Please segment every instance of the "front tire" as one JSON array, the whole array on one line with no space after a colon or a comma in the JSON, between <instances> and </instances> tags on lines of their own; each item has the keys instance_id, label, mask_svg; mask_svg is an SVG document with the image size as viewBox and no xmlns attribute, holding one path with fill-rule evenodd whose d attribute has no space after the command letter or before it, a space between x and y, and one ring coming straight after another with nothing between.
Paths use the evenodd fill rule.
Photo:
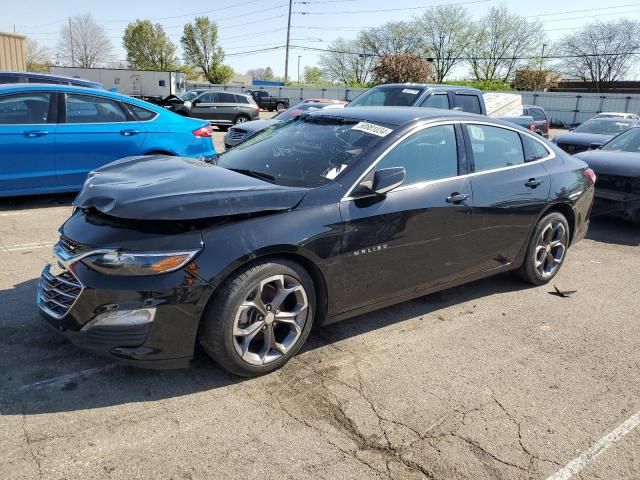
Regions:
<instances>
[{"instance_id":1,"label":"front tire","mask_svg":"<svg viewBox=\"0 0 640 480\"><path fill-rule=\"evenodd\" d=\"M248 377L262 375L278 369L297 353L308 337L314 319L316 298L313 280L303 267L289 260L272 260L253 264L228 278L214 295L203 316L198 338L204 350L223 369L235 375Z\"/></svg>"},{"instance_id":2,"label":"front tire","mask_svg":"<svg viewBox=\"0 0 640 480\"><path fill-rule=\"evenodd\" d=\"M529 242L525 258L523 263L516 273L523 281L537 286L546 284L558 273L564 261L569 243L569 236L570 232L568 223L565 217L559 212L553 212L540 219Z\"/></svg>"}]
</instances>

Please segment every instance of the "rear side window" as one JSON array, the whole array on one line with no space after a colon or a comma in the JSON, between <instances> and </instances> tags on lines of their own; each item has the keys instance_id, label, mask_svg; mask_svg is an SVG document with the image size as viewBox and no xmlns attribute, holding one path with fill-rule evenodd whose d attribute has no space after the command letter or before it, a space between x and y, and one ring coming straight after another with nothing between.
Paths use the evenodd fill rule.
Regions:
<instances>
[{"instance_id":1,"label":"rear side window","mask_svg":"<svg viewBox=\"0 0 640 480\"><path fill-rule=\"evenodd\" d=\"M216 102L219 103L236 103L236 97L234 94L228 93L220 92L216 94Z\"/></svg>"},{"instance_id":2,"label":"rear side window","mask_svg":"<svg viewBox=\"0 0 640 480\"><path fill-rule=\"evenodd\" d=\"M158 113L151 111L139 106L131 104L127 104L130 110L133 114L137 120L143 121L147 121L153 119Z\"/></svg>"},{"instance_id":3,"label":"rear side window","mask_svg":"<svg viewBox=\"0 0 640 480\"><path fill-rule=\"evenodd\" d=\"M454 106L461 108L464 112L481 114L480 102L478 96L474 95L464 94L455 94Z\"/></svg>"},{"instance_id":4,"label":"rear side window","mask_svg":"<svg viewBox=\"0 0 640 480\"><path fill-rule=\"evenodd\" d=\"M430 96L420 105L423 107L449 110L450 106L448 96L447 94L435 94Z\"/></svg>"},{"instance_id":5,"label":"rear side window","mask_svg":"<svg viewBox=\"0 0 640 480\"><path fill-rule=\"evenodd\" d=\"M33 124L47 124L52 93L31 92L33 93L16 94L0 97L0 125Z\"/></svg>"},{"instance_id":6,"label":"rear side window","mask_svg":"<svg viewBox=\"0 0 640 480\"><path fill-rule=\"evenodd\" d=\"M524 149L525 161L528 162L539 160L546 157L550 154L549 150L540 142L537 141L526 135L522 135L522 141Z\"/></svg>"},{"instance_id":7,"label":"rear side window","mask_svg":"<svg viewBox=\"0 0 640 480\"><path fill-rule=\"evenodd\" d=\"M544 113L539 109L535 109L531 108L530 110L529 108L529 115L531 115L535 121L546 121L547 119Z\"/></svg>"},{"instance_id":8,"label":"rear side window","mask_svg":"<svg viewBox=\"0 0 640 480\"><path fill-rule=\"evenodd\" d=\"M20 77L16 75L0 75L0 84L20 83Z\"/></svg>"},{"instance_id":9,"label":"rear side window","mask_svg":"<svg viewBox=\"0 0 640 480\"><path fill-rule=\"evenodd\" d=\"M127 118L119 103L106 98L79 94L68 94L66 104L66 123L111 123L126 122Z\"/></svg>"},{"instance_id":10,"label":"rear side window","mask_svg":"<svg viewBox=\"0 0 640 480\"><path fill-rule=\"evenodd\" d=\"M458 176L458 160L455 127L451 125L442 125L424 129L409 136L391 150L376 166L376 170L400 166L406 168L406 175L404 185L409 185L424 182Z\"/></svg>"},{"instance_id":11,"label":"rear side window","mask_svg":"<svg viewBox=\"0 0 640 480\"><path fill-rule=\"evenodd\" d=\"M521 139L519 133L504 128L484 125L468 124L466 127L470 138L476 172L491 170L512 166L524 163L525 158Z\"/></svg>"}]
</instances>

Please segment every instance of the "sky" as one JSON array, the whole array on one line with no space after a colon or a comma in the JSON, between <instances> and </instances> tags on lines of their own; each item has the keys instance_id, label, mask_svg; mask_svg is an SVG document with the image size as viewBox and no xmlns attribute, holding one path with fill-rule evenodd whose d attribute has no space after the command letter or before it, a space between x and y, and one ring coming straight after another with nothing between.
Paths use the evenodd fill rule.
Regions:
<instances>
[{"instance_id":1,"label":"sky","mask_svg":"<svg viewBox=\"0 0 640 480\"><path fill-rule=\"evenodd\" d=\"M220 41L226 53L226 61L237 73L244 74L248 69L271 66L276 75L284 75L285 49L287 24L288 0L224 0L205 2L179 2L164 0L114 0L95 2L84 0L31 0L26 10L25 5L15 0L2 0L0 31L16 32L37 40L40 45L46 47L54 60L60 31L70 16L91 13L99 24L104 27L113 45L113 60L120 61L127 57L122 45L122 35L127 24L136 19L149 19L164 26L167 33L178 48L183 25L199 15L207 15L218 23ZM550 40L554 40L596 20L613 20L621 18L640 19L640 3L627 0L534 0L517 1L491 0L344 0L293 0L290 55L289 68L289 80L297 80L299 60L301 77L305 66L317 65L319 53L297 47L323 48L338 37L353 38L361 28L378 26L390 21L410 20L433 5L455 3L468 10L473 18L479 18L492 6L507 5L511 11L532 20L540 19Z\"/></svg>"}]
</instances>

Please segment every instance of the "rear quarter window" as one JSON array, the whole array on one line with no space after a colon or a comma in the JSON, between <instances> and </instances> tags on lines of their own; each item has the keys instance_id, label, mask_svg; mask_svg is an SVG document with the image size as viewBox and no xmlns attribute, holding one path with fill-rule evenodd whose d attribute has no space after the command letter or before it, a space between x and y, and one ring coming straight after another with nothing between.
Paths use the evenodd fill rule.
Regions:
<instances>
[{"instance_id":1,"label":"rear quarter window","mask_svg":"<svg viewBox=\"0 0 640 480\"><path fill-rule=\"evenodd\" d=\"M154 118L157 114L157 113L142 107L136 105L130 104L126 104L136 119L140 121L148 121Z\"/></svg>"}]
</instances>

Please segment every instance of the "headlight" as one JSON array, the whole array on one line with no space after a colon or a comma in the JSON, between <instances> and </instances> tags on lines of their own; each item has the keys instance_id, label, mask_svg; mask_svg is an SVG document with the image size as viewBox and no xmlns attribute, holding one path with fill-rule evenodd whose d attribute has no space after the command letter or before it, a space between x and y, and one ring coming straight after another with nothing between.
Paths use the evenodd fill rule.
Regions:
<instances>
[{"instance_id":1,"label":"headlight","mask_svg":"<svg viewBox=\"0 0 640 480\"><path fill-rule=\"evenodd\" d=\"M104 274L128 276L153 275L172 272L179 269L184 266L196 256L199 250L193 251L171 252L144 252L136 253L124 251L114 251L92 255L84 258L82 262L90 268Z\"/></svg>"}]
</instances>

